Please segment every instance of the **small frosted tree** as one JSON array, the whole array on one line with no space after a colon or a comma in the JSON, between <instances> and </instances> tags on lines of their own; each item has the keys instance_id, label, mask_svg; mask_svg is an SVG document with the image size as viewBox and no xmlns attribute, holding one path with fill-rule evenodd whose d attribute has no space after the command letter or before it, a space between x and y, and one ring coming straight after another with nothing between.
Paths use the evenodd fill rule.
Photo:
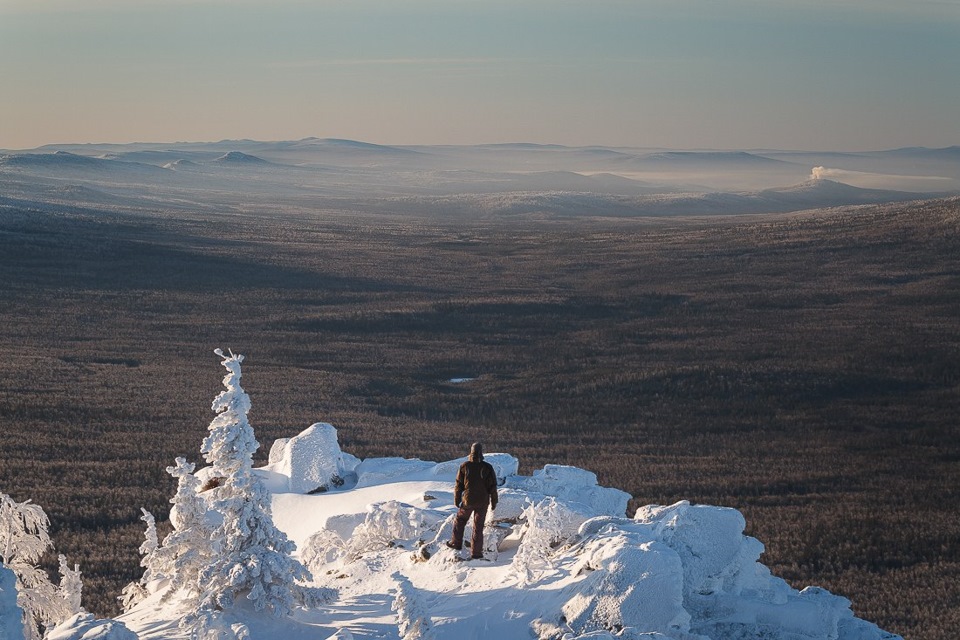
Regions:
<instances>
[{"instance_id":1,"label":"small frosted tree","mask_svg":"<svg viewBox=\"0 0 960 640\"><path fill-rule=\"evenodd\" d=\"M260 479L252 471L252 456L259 446L247 418L251 401L240 385L242 355L228 355L217 349L227 373L223 380L225 388L213 401L212 408L218 414L209 426L209 435L203 442L201 451L212 466L213 475L224 479L214 495L213 507L222 517L222 522L213 532L214 554L199 574L199 593L197 613L184 619L194 638L203 636L206 623L214 613L232 607L239 596L247 598L256 610L267 610L277 617L289 615L295 604L313 606L329 598L329 593L303 586L312 577L306 568L291 556L296 546L272 522L270 495Z\"/></svg>"},{"instance_id":2,"label":"small frosted tree","mask_svg":"<svg viewBox=\"0 0 960 640\"><path fill-rule=\"evenodd\" d=\"M16 577L17 603L23 611L24 633L26 640L40 640L43 629L54 625L64 618L65 605L63 600L47 574L36 565L45 551L53 546L48 533L49 519L39 505L32 504L29 500L19 503L6 494L0 493L0 563L12 570Z\"/></svg>"},{"instance_id":3,"label":"small frosted tree","mask_svg":"<svg viewBox=\"0 0 960 640\"><path fill-rule=\"evenodd\" d=\"M155 555L159 546L155 518L149 511L141 507L142 515L140 519L146 523L146 529L144 535L144 540L139 548L141 556L140 565L145 568L145 572L138 581L132 582L125 586L118 598L124 611L128 611L148 596L149 592L146 587L149 582L157 577L155 569L156 562Z\"/></svg>"},{"instance_id":4,"label":"small frosted tree","mask_svg":"<svg viewBox=\"0 0 960 640\"><path fill-rule=\"evenodd\" d=\"M193 473L195 465L178 456L174 466L167 467L166 472L178 480L177 494L169 501L173 504L170 514L173 531L165 537L163 543L152 555L152 560L148 570L155 576L162 576L168 579L167 590L162 599L167 600L177 592L194 605L199 592L199 576L210 562L213 552L211 538L213 531L207 519L208 505L199 492L201 482Z\"/></svg>"},{"instance_id":5,"label":"small frosted tree","mask_svg":"<svg viewBox=\"0 0 960 640\"><path fill-rule=\"evenodd\" d=\"M59 571L61 578L59 589L60 596L64 603L64 608L60 622L74 615L84 612L82 605L82 593L83 585L78 563L71 569L65 556L61 554L58 556L59 564Z\"/></svg>"},{"instance_id":6,"label":"small frosted tree","mask_svg":"<svg viewBox=\"0 0 960 640\"><path fill-rule=\"evenodd\" d=\"M156 551L159 546L155 517L145 508L141 507L142 515L140 519L146 523L145 537L144 541L139 548L139 552L143 559L141 564L146 565L150 564L152 554Z\"/></svg>"}]
</instances>

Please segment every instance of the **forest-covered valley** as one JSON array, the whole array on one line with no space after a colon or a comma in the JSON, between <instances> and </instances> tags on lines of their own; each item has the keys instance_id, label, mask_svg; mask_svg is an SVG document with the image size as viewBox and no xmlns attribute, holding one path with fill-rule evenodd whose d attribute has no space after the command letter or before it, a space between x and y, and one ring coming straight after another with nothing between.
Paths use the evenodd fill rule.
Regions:
<instances>
[{"instance_id":1,"label":"forest-covered valley","mask_svg":"<svg viewBox=\"0 0 960 640\"><path fill-rule=\"evenodd\" d=\"M119 588L139 575L140 506L165 519L175 483L163 470L180 454L197 462L221 376L216 346L245 354L244 377L263 461L271 443L321 419L337 425L343 449L361 457L394 455L442 461L463 455L474 439L520 458L522 474L548 463L574 464L597 472L601 483L632 493L634 506L683 500L737 507L767 549L762 561L797 587L815 583L852 599L855 613L911 640L952 638L960 620L960 517L956 509L960 472L960 199L747 217L597 220L498 219L475 222L379 215L109 211L66 206L0 207L0 491L41 504L51 517L56 547L84 570L86 608L103 615L116 613Z\"/></svg>"}]
</instances>

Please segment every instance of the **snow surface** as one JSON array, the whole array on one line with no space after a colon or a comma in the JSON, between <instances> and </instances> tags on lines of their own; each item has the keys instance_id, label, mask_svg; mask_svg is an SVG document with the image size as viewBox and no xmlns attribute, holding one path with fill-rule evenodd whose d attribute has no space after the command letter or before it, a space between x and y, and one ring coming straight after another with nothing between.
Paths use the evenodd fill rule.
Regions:
<instances>
[{"instance_id":1,"label":"snow surface","mask_svg":"<svg viewBox=\"0 0 960 640\"><path fill-rule=\"evenodd\" d=\"M121 622L113 620L96 619L93 614L85 613L78 613L59 625L47 634L46 640L137 640L138 635L131 631Z\"/></svg>"},{"instance_id":2,"label":"snow surface","mask_svg":"<svg viewBox=\"0 0 960 640\"><path fill-rule=\"evenodd\" d=\"M17 604L16 577L12 571L0 563L0 640L23 640L24 634L21 620L23 612Z\"/></svg>"},{"instance_id":3,"label":"snow surface","mask_svg":"<svg viewBox=\"0 0 960 640\"><path fill-rule=\"evenodd\" d=\"M764 545L743 534L745 519L734 509L688 504L644 507L631 519L625 516L627 493L597 485L595 474L572 467L550 465L528 477L517 475L518 461L508 454L488 454L501 482L499 508L488 516L485 560L468 561L469 550L457 553L442 544L451 535L453 479L462 459L439 463L397 458L367 459L355 465L328 440L315 465L289 457L291 439L276 445L268 469L257 470L271 476L273 522L297 545L299 558L313 574L313 586L337 589L337 599L277 620L239 601L224 617L227 622L245 630L250 639L386 639L547 638L562 640L622 638L705 640L763 638L773 640L874 640L898 638L852 616L849 601L814 587L797 592L758 562ZM157 592L118 619L142 639L181 638L178 602ZM332 469L331 461L343 460L356 478L312 496L299 491ZM321 439L312 426L302 440Z\"/></svg>"}]
</instances>

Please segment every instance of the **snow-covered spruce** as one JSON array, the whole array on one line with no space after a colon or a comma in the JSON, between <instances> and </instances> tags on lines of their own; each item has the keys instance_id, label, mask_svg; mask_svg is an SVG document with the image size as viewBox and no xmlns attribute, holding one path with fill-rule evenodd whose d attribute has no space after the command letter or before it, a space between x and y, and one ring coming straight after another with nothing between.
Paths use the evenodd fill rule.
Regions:
<instances>
[{"instance_id":1,"label":"snow-covered spruce","mask_svg":"<svg viewBox=\"0 0 960 640\"><path fill-rule=\"evenodd\" d=\"M60 596L64 604L63 616L68 618L80 613L85 613L82 607L82 595L83 585L79 565L75 564L72 569L70 567L65 556L61 554L58 557L61 579L59 587Z\"/></svg>"},{"instance_id":2,"label":"snow-covered spruce","mask_svg":"<svg viewBox=\"0 0 960 640\"><path fill-rule=\"evenodd\" d=\"M151 512L142 507L141 508L142 515L140 519L146 523L145 538L139 549L140 554L145 558L149 558L159 547L159 543L155 519Z\"/></svg>"},{"instance_id":3,"label":"snow-covered spruce","mask_svg":"<svg viewBox=\"0 0 960 640\"><path fill-rule=\"evenodd\" d=\"M144 575L139 582L127 586L130 591L142 599L152 593L163 591L162 601L167 601L176 596L184 606L196 606L199 593L199 577L201 572L210 563L213 553L211 539L214 528L210 521L208 504L200 495L200 480L193 475L194 465L182 457L177 457L174 466L167 467L165 471L178 480L177 494L170 500L172 504L170 519L173 529L160 544L146 555L141 563L145 568ZM150 528L148 523L147 540L141 548L141 553L148 551L150 546ZM124 606L125 611L132 607Z\"/></svg>"},{"instance_id":4,"label":"snow-covered spruce","mask_svg":"<svg viewBox=\"0 0 960 640\"><path fill-rule=\"evenodd\" d=\"M292 556L297 546L273 524L269 493L258 476L252 473L252 456L259 446L247 418L251 401L240 385L242 355L228 355L217 349L227 373L223 380L225 388L213 401L212 408L218 414L208 427L209 433L201 449L215 476L223 479L219 486L212 490L212 509L220 515L221 521L212 533L214 551L209 562L199 573L199 597L193 630L204 632L213 613L232 608L238 597L246 597L257 611L265 610L277 617L289 616L295 605L310 607L328 599L331 595L305 586L312 578L306 568Z\"/></svg>"},{"instance_id":5,"label":"snow-covered spruce","mask_svg":"<svg viewBox=\"0 0 960 640\"><path fill-rule=\"evenodd\" d=\"M140 579L126 585L118 598L124 611L127 611L150 595L146 588L147 583L153 581L155 577L154 562L154 555L159 546L155 520L154 516L147 510L141 507L142 515L140 519L147 523L144 535L144 540L138 550L141 555L140 565L146 569Z\"/></svg>"}]
</instances>

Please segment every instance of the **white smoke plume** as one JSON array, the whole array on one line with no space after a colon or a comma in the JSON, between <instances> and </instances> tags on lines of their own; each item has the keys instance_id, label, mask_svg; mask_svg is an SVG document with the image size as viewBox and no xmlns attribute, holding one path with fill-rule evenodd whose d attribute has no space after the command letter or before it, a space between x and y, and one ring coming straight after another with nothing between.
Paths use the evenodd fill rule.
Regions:
<instances>
[{"instance_id":1,"label":"white smoke plume","mask_svg":"<svg viewBox=\"0 0 960 640\"><path fill-rule=\"evenodd\" d=\"M812 168L810 179L813 180L818 180L823 179L829 170L822 166L817 166Z\"/></svg>"}]
</instances>

